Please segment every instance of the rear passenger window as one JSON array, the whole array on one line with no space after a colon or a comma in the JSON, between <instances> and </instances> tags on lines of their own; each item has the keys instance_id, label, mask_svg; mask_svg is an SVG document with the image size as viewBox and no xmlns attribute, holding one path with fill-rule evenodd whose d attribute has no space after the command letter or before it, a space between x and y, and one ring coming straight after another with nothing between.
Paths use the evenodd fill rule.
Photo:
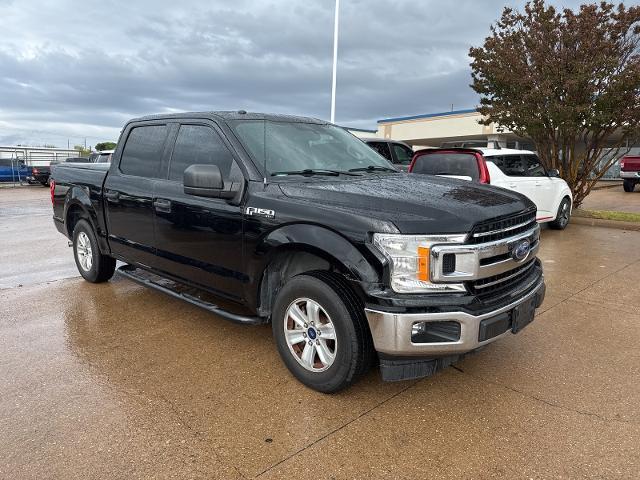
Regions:
<instances>
[{"instance_id":1,"label":"rear passenger window","mask_svg":"<svg viewBox=\"0 0 640 480\"><path fill-rule=\"evenodd\" d=\"M223 179L228 179L234 162L232 155L216 131L210 127L197 125L181 125L170 162L169 179L182 182L184 170L191 165L197 164L216 165L220 168Z\"/></svg>"},{"instance_id":2,"label":"rear passenger window","mask_svg":"<svg viewBox=\"0 0 640 480\"><path fill-rule=\"evenodd\" d=\"M152 125L132 128L125 145L120 163L120 171L125 174L149 178L158 178L161 168L161 163L164 145L168 129L166 125Z\"/></svg>"},{"instance_id":3,"label":"rear passenger window","mask_svg":"<svg viewBox=\"0 0 640 480\"><path fill-rule=\"evenodd\" d=\"M389 161L391 162L392 158L390 150L388 144L385 142L372 142L368 143L369 146L370 147L375 150L381 155Z\"/></svg>"},{"instance_id":4,"label":"rear passenger window","mask_svg":"<svg viewBox=\"0 0 640 480\"><path fill-rule=\"evenodd\" d=\"M435 175L444 175L470 177L474 181L479 181L479 172L478 163L475 155L468 153L438 153L428 154L428 153L417 157L411 173L417 173Z\"/></svg>"},{"instance_id":5,"label":"rear passenger window","mask_svg":"<svg viewBox=\"0 0 640 480\"><path fill-rule=\"evenodd\" d=\"M504 155L500 156L495 156L487 157L486 160L494 163L505 175L515 177L534 177L545 176L546 172L544 168L541 164L537 156L533 155Z\"/></svg>"}]
</instances>

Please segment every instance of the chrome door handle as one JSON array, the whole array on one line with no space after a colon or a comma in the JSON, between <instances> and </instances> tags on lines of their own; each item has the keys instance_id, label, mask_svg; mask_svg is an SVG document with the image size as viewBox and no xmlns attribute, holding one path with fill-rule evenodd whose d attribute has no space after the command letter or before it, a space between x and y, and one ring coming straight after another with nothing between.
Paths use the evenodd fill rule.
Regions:
<instances>
[{"instance_id":1,"label":"chrome door handle","mask_svg":"<svg viewBox=\"0 0 640 480\"><path fill-rule=\"evenodd\" d=\"M120 196L119 192L115 191L109 191L104 194L107 201L115 203L118 203L119 201Z\"/></svg>"},{"instance_id":2,"label":"chrome door handle","mask_svg":"<svg viewBox=\"0 0 640 480\"><path fill-rule=\"evenodd\" d=\"M153 203L155 210L159 212L170 213L171 211L171 201L170 201L166 199L156 199Z\"/></svg>"}]
</instances>

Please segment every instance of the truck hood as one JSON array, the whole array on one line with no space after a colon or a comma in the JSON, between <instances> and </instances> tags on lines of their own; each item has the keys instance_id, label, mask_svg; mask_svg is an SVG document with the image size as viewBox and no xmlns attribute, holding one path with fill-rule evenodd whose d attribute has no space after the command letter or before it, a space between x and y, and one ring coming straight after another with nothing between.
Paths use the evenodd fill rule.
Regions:
<instances>
[{"instance_id":1,"label":"truck hood","mask_svg":"<svg viewBox=\"0 0 640 480\"><path fill-rule=\"evenodd\" d=\"M312 204L315 209L327 209L328 214L354 214L392 223L403 234L468 233L476 223L499 217L513 215L535 207L533 203L521 194L501 188L473 183L468 181L424 175L398 173L381 175L368 175L356 178L302 182L282 182L280 187L284 195L297 201Z\"/></svg>"}]
</instances>

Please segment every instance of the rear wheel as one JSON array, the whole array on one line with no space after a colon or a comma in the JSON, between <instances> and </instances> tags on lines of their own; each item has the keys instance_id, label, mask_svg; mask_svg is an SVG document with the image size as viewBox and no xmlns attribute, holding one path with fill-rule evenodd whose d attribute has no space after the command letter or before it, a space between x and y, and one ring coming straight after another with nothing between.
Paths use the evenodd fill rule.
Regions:
<instances>
[{"instance_id":1,"label":"rear wheel","mask_svg":"<svg viewBox=\"0 0 640 480\"><path fill-rule=\"evenodd\" d=\"M277 296L273 311L272 320L273 335L282 360L293 375L302 383L315 390L326 393L336 392L350 385L370 367L374 352L370 335L363 310L349 286L343 283L337 275L327 272L311 272L293 277L287 282Z\"/></svg>"},{"instance_id":2,"label":"rear wheel","mask_svg":"<svg viewBox=\"0 0 640 480\"><path fill-rule=\"evenodd\" d=\"M571 209L571 203L569 198L565 197L561 202L558 208L556 219L549 224L551 228L559 230L564 230L568 224L570 219Z\"/></svg>"},{"instance_id":3,"label":"rear wheel","mask_svg":"<svg viewBox=\"0 0 640 480\"><path fill-rule=\"evenodd\" d=\"M623 182L623 187L625 192L633 192L635 188L636 181L634 180L625 179Z\"/></svg>"},{"instance_id":4,"label":"rear wheel","mask_svg":"<svg viewBox=\"0 0 640 480\"><path fill-rule=\"evenodd\" d=\"M93 229L87 220L80 219L75 226L73 234L73 243L74 257L78 270L85 280L94 283L100 283L109 280L113 275L115 270L116 260L109 256L101 254Z\"/></svg>"}]
</instances>

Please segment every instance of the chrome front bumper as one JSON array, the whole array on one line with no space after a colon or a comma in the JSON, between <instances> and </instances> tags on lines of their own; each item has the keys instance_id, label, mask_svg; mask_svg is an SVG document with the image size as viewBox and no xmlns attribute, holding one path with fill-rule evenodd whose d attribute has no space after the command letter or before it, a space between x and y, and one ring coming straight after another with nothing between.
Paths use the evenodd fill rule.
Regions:
<instances>
[{"instance_id":1,"label":"chrome front bumper","mask_svg":"<svg viewBox=\"0 0 640 480\"><path fill-rule=\"evenodd\" d=\"M640 180L640 172L632 172L620 171L620 177L624 179L635 179Z\"/></svg>"},{"instance_id":2,"label":"chrome front bumper","mask_svg":"<svg viewBox=\"0 0 640 480\"><path fill-rule=\"evenodd\" d=\"M390 355L399 356L436 356L466 353L496 340L511 332L510 329L487 340L479 341L480 324L483 320L492 318L509 311L535 296L540 295L544 296L544 281L543 276L534 289L525 296L514 302L499 309L477 316L462 312L430 313L396 313L386 312L370 309L364 309L366 314L376 351ZM456 342L412 343L412 328L415 323L422 322L437 322L454 321L460 323L460 337ZM538 304L542 302L540 298Z\"/></svg>"}]
</instances>

